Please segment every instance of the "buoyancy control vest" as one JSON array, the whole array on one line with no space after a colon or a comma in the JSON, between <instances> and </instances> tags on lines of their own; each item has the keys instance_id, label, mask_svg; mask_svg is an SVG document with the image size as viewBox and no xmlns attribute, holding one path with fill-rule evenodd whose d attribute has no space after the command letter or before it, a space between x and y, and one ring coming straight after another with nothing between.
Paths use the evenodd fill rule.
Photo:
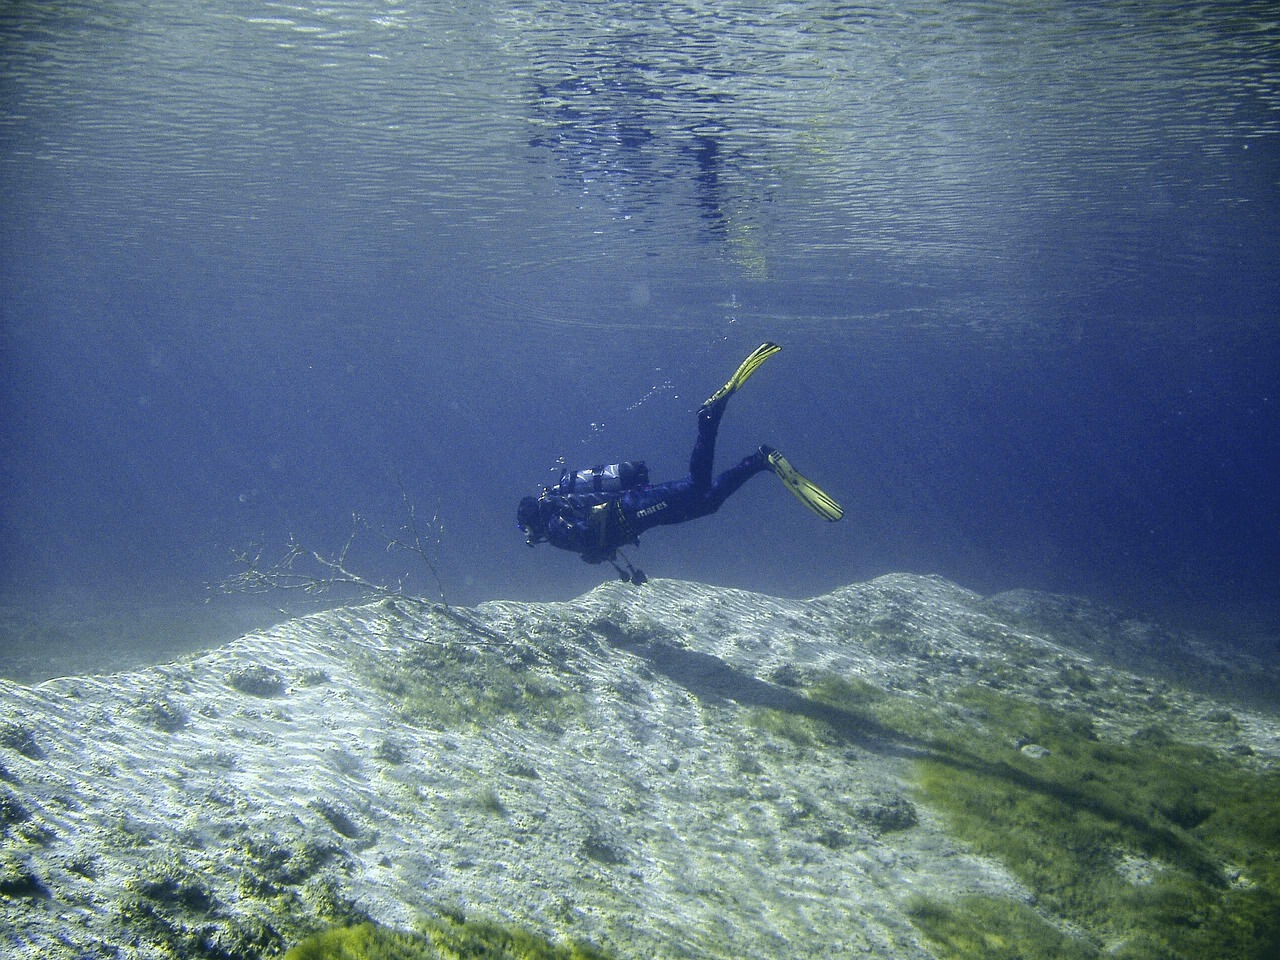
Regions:
<instances>
[{"instance_id":1,"label":"buoyancy control vest","mask_svg":"<svg viewBox=\"0 0 1280 960\"><path fill-rule=\"evenodd\" d=\"M557 496L610 493L619 493L643 488L649 484L648 468L644 461L627 461L614 464L597 466L575 471L563 470L559 482L549 488L547 492Z\"/></svg>"}]
</instances>

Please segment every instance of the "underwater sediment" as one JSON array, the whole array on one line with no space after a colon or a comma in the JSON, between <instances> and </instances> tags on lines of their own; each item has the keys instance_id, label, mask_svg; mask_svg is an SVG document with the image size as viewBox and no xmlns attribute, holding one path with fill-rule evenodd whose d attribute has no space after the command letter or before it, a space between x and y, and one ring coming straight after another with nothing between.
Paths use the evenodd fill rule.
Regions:
<instances>
[{"instance_id":1,"label":"underwater sediment","mask_svg":"<svg viewBox=\"0 0 1280 960\"><path fill-rule=\"evenodd\" d=\"M1274 957L1280 928L1280 716L1234 695L1266 684L1265 666L1231 658L1082 602L1022 591L985 598L937 578L894 575L809 600L788 600L689 583L609 584L567 604L489 603L469 610L401 600L329 611L282 624L198 656L125 674L57 679L30 688L0 680L0 950L10 957L249 958L276 956L325 929L350 928L336 939L378 937L364 923L389 931L492 931L571 956L650 957Z\"/></svg>"}]
</instances>

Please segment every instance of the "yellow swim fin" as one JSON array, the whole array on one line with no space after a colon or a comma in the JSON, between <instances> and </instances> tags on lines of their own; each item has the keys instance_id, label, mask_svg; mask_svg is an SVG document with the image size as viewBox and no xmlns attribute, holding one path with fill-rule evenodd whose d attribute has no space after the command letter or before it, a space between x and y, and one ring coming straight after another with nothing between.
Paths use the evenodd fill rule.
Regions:
<instances>
[{"instance_id":1,"label":"yellow swim fin","mask_svg":"<svg viewBox=\"0 0 1280 960\"><path fill-rule=\"evenodd\" d=\"M784 484L806 507L825 520L833 522L842 519L844 511L841 506L822 490L794 469L791 465L778 451L767 448L761 448L767 451L767 459L769 466Z\"/></svg>"},{"instance_id":2,"label":"yellow swim fin","mask_svg":"<svg viewBox=\"0 0 1280 960\"><path fill-rule=\"evenodd\" d=\"M771 342L765 342L755 349L739 366L731 378L703 404L703 409L727 398L739 389L764 361L781 350L780 346Z\"/></svg>"}]
</instances>

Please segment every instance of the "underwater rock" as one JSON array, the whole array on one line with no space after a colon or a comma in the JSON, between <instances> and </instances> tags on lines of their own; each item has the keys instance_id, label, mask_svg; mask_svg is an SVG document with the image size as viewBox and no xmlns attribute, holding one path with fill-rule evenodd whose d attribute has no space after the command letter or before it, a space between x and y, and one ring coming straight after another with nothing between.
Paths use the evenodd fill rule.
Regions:
<instances>
[{"instance_id":1,"label":"underwater rock","mask_svg":"<svg viewBox=\"0 0 1280 960\"><path fill-rule=\"evenodd\" d=\"M151 696L137 705L135 713L140 721L161 731L171 733L181 729L186 726L188 719L186 712L163 696Z\"/></svg>"},{"instance_id":2,"label":"underwater rock","mask_svg":"<svg viewBox=\"0 0 1280 960\"><path fill-rule=\"evenodd\" d=\"M1222 690L1261 704L1280 702L1280 678L1265 660L1226 644L1212 649L1201 639L1177 633L1102 604L1083 598L1057 595L1019 588L985 598L977 608L1014 626L1053 637L1056 642L1122 669L1169 680L1203 690ZM1093 680L1086 666L1076 664L1069 679L1086 690Z\"/></svg>"},{"instance_id":3,"label":"underwater rock","mask_svg":"<svg viewBox=\"0 0 1280 960\"><path fill-rule=\"evenodd\" d=\"M33 733L29 727L23 724L11 722L0 724L0 747L5 747L31 759L39 760L44 758L44 752L38 744Z\"/></svg>"},{"instance_id":4,"label":"underwater rock","mask_svg":"<svg viewBox=\"0 0 1280 960\"><path fill-rule=\"evenodd\" d=\"M618 866L626 863L628 859L627 854L611 841L601 835L593 834L585 839L581 846L581 856L601 864L609 866Z\"/></svg>"},{"instance_id":5,"label":"underwater rock","mask_svg":"<svg viewBox=\"0 0 1280 960\"><path fill-rule=\"evenodd\" d=\"M284 960L349 960L353 958L394 958L398 960L438 960L442 958L518 958L522 960L611 960L607 954L580 943L563 945L555 944L519 928L491 923L473 923L459 917L448 916L424 925L416 932L395 931L368 924L329 930L308 939L285 955Z\"/></svg>"},{"instance_id":6,"label":"underwater rock","mask_svg":"<svg viewBox=\"0 0 1280 960\"><path fill-rule=\"evenodd\" d=\"M28 861L11 853L0 854L0 897L17 899L28 898L47 897L50 893L41 881Z\"/></svg>"},{"instance_id":7,"label":"underwater rock","mask_svg":"<svg viewBox=\"0 0 1280 960\"><path fill-rule=\"evenodd\" d=\"M175 856L154 864L149 862L141 875L127 884L128 888L139 896L160 906L175 907L194 912L208 912L214 905L215 899L201 877Z\"/></svg>"},{"instance_id":8,"label":"underwater rock","mask_svg":"<svg viewBox=\"0 0 1280 960\"><path fill-rule=\"evenodd\" d=\"M467 611L408 602L339 609L280 624L175 666L21 686L0 681L6 719L0 725L0 955L13 958L114 956L252 960L278 955L321 929L376 920L386 928L411 929L424 918L493 919L543 943L590 943L620 960L658 956L926 960L946 955L929 937L1020 944L1026 930L1111 943L1108 921L1061 912L1077 889L1045 890L999 845L1005 836L1054 858L1038 874L1086 885L1090 875L1144 885L1152 903L1193 890L1210 918L1272 905L1268 855L1237 837L1228 851L1204 842L1220 824L1265 822L1272 781L1248 779L1280 762L1278 718L1104 664L1080 646L1082 607L989 600L937 578L893 575L800 601L673 581L605 585L570 603L489 603ZM1183 839L1179 862L1147 866L1143 843L1176 830ZM1108 815L1106 843L1071 832ZM288 710L250 700L288 695ZM1215 863L1231 863L1231 880L1214 877ZM1081 851L1098 851L1098 862L1074 863Z\"/></svg>"},{"instance_id":9,"label":"underwater rock","mask_svg":"<svg viewBox=\"0 0 1280 960\"><path fill-rule=\"evenodd\" d=\"M387 764L398 765L407 762L407 756L404 745L399 741L388 738L382 738L374 749L373 754L374 758Z\"/></svg>"},{"instance_id":10,"label":"underwater rock","mask_svg":"<svg viewBox=\"0 0 1280 960\"><path fill-rule=\"evenodd\" d=\"M1049 756L1051 751L1047 748L1038 744L1026 744L1020 747L1020 753L1033 759L1042 759Z\"/></svg>"},{"instance_id":11,"label":"underwater rock","mask_svg":"<svg viewBox=\"0 0 1280 960\"><path fill-rule=\"evenodd\" d=\"M858 817L875 830L882 833L905 830L914 827L919 823L915 805L905 797L889 797L860 805L857 810Z\"/></svg>"},{"instance_id":12,"label":"underwater rock","mask_svg":"<svg viewBox=\"0 0 1280 960\"><path fill-rule=\"evenodd\" d=\"M30 818L31 814L16 796L7 790L0 791L0 832L15 824L25 822Z\"/></svg>"},{"instance_id":13,"label":"underwater rock","mask_svg":"<svg viewBox=\"0 0 1280 960\"><path fill-rule=\"evenodd\" d=\"M813 838L814 842L833 850L838 850L848 846L853 843L852 837L841 829L832 827L825 830Z\"/></svg>"},{"instance_id":14,"label":"underwater rock","mask_svg":"<svg viewBox=\"0 0 1280 960\"><path fill-rule=\"evenodd\" d=\"M322 798L318 798L312 801L311 805L333 828L337 833L346 838L356 840L363 838L365 832L355 820L350 812L335 803Z\"/></svg>"},{"instance_id":15,"label":"underwater rock","mask_svg":"<svg viewBox=\"0 0 1280 960\"><path fill-rule=\"evenodd\" d=\"M330 676L325 670L316 668L309 668L300 672L296 680L297 685L301 687L311 687L326 684L330 682Z\"/></svg>"},{"instance_id":16,"label":"underwater rock","mask_svg":"<svg viewBox=\"0 0 1280 960\"><path fill-rule=\"evenodd\" d=\"M266 698L281 696L285 691L285 680L278 672L260 664L248 664L234 669L227 675L227 682L237 690L255 696Z\"/></svg>"}]
</instances>

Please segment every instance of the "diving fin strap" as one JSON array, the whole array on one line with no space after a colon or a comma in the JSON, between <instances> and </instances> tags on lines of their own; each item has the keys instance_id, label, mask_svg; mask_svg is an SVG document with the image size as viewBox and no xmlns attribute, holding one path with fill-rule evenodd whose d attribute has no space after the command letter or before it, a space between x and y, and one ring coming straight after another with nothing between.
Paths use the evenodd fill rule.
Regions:
<instances>
[{"instance_id":1,"label":"diving fin strap","mask_svg":"<svg viewBox=\"0 0 1280 960\"><path fill-rule=\"evenodd\" d=\"M830 496L802 475L776 450L768 450L767 461L769 466L791 493L813 512L824 519L833 522L841 519L845 511Z\"/></svg>"},{"instance_id":2,"label":"diving fin strap","mask_svg":"<svg viewBox=\"0 0 1280 960\"><path fill-rule=\"evenodd\" d=\"M765 342L755 349L739 366L731 378L703 404L703 410L728 397L742 386L746 381L764 361L781 350L780 346L771 342Z\"/></svg>"}]
</instances>

